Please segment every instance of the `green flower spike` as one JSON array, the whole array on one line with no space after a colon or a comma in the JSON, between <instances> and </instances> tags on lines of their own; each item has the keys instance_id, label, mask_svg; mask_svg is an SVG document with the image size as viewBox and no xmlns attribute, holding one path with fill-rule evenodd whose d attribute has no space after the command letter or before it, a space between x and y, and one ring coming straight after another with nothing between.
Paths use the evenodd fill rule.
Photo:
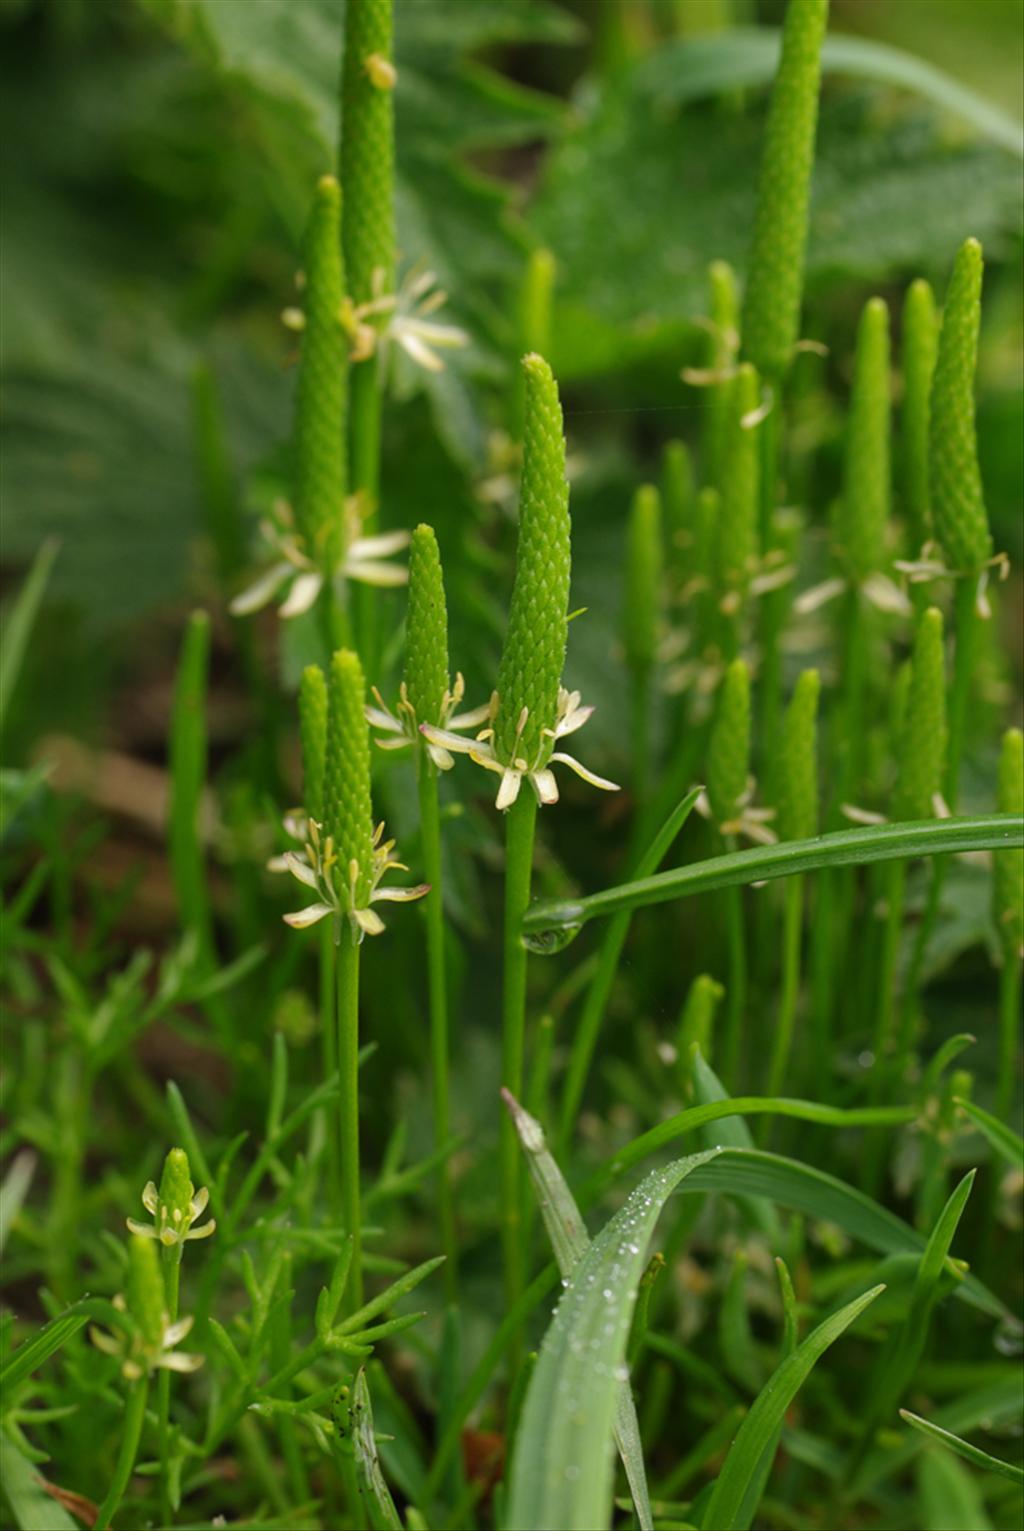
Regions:
<instances>
[{"instance_id":1,"label":"green flower spike","mask_svg":"<svg viewBox=\"0 0 1024 1531\"><path fill-rule=\"evenodd\" d=\"M728 666L721 686L709 743L707 762L707 789L698 805L701 811L714 820L723 835L744 834L763 843L773 843L776 837L765 822L775 816L773 810L752 808L753 781L749 774L751 742L751 694L749 670L745 661L739 657Z\"/></svg>"},{"instance_id":2,"label":"green flower spike","mask_svg":"<svg viewBox=\"0 0 1024 1531\"><path fill-rule=\"evenodd\" d=\"M153 1224L143 1224L131 1218L127 1218L127 1227L135 1237L158 1240L165 1247L183 1246L188 1241L204 1239L215 1233L216 1223L212 1218L200 1226L193 1226L206 1210L210 1194L205 1187L196 1192L189 1177L189 1160L183 1148L173 1148L166 1157L159 1188L151 1180L144 1188L141 1199L145 1208L153 1218Z\"/></svg>"},{"instance_id":3,"label":"green flower spike","mask_svg":"<svg viewBox=\"0 0 1024 1531\"><path fill-rule=\"evenodd\" d=\"M934 528L951 570L970 576L979 576L992 557L992 545L977 454L974 389L980 321L983 268L982 248L976 239L968 239L958 252L943 311L931 397L930 445L929 461Z\"/></svg>"},{"instance_id":4,"label":"green flower spike","mask_svg":"<svg viewBox=\"0 0 1024 1531\"><path fill-rule=\"evenodd\" d=\"M690 551L693 545L693 520L695 489L693 466L687 447L682 441L672 440L666 444L662 457L661 492L665 518L667 541L672 561L686 567L690 565Z\"/></svg>"},{"instance_id":5,"label":"green flower spike","mask_svg":"<svg viewBox=\"0 0 1024 1531\"><path fill-rule=\"evenodd\" d=\"M736 280L732 267L723 261L714 261L709 268L710 304L710 328L709 377L729 378L733 374L739 345L739 310ZM705 409L702 448L703 477L708 484L720 486L728 447L732 409L729 387L719 383L711 388Z\"/></svg>"},{"instance_id":6,"label":"green flower spike","mask_svg":"<svg viewBox=\"0 0 1024 1531\"><path fill-rule=\"evenodd\" d=\"M844 465L843 491L840 508L839 537L851 583L861 588L884 567L890 506L890 415L891 411L889 317L887 305L878 297L869 300L862 313L858 331Z\"/></svg>"},{"instance_id":7,"label":"green flower spike","mask_svg":"<svg viewBox=\"0 0 1024 1531\"><path fill-rule=\"evenodd\" d=\"M319 823L323 823L326 762L328 702L326 679L321 668L315 664L305 667L300 684L299 699L300 734L302 751L304 803L306 814Z\"/></svg>"},{"instance_id":8,"label":"green flower spike","mask_svg":"<svg viewBox=\"0 0 1024 1531\"><path fill-rule=\"evenodd\" d=\"M1016 962L1024 955L1024 851L1018 850L995 851L993 859L994 872L993 891L994 914L997 930L1007 963ZM1000 812L1021 814L1024 810L1024 734L1017 728L1004 733L999 763L997 804Z\"/></svg>"},{"instance_id":9,"label":"green flower spike","mask_svg":"<svg viewBox=\"0 0 1024 1531\"><path fill-rule=\"evenodd\" d=\"M332 658L329 674L324 783L324 813L322 825L312 818L307 821L309 838L301 853L288 853L283 860L291 875L318 894L318 901L284 917L293 928L304 928L328 916L347 917L356 943L366 934L379 934L385 926L371 904L386 901L399 902L417 899L430 890L426 884L411 888L380 887L381 880L389 870L408 870L392 857L395 841L384 841L384 824L373 825L370 786L369 732L365 712L365 682L357 654L341 649Z\"/></svg>"},{"instance_id":10,"label":"green flower spike","mask_svg":"<svg viewBox=\"0 0 1024 1531\"><path fill-rule=\"evenodd\" d=\"M644 485L637 490L633 500L627 532L623 637L627 662L634 670L647 671L653 663L657 644L662 575L661 507L659 494L654 486Z\"/></svg>"},{"instance_id":11,"label":"green flower spike","mask_svg":"<svg viewBox=\"0 0 1024 1531\"><path fill-rule=\"evenodd\" d=\"M562 417L557 385L548 365L538 354L524 357L525 423L516 570L505 643L499 669L498 686L489 706L489 725L470 742L453 731L419 725L427 740L453 752L466 753L478 764L502 777L495 803L504 811L516 801L523 778L528 778L541 805L557 802L559 793L550 763L563 762L589 783L605 790L618 790L617 785L591 773L573 757L554 748L557 740L583 726L593 709L581 706L579 692L570 693L560 684L566 648L570 570L570 526Z\"/></svg>"},{"instance_id":12,"label":"green flower spike","mask_svg":"<svg viewBox=\"0 0 1024 1531\"><path fill-rule=\"evenodd\" d=\"M407 532L393 532L371 537L361 536L362 515L358 497L346 497L345 426L347 399L347 340L343 325L344 277L341 255L341 190L336 179L325 175L319 182L303 245L303 310L286 313L287 322L303 331L294 417L295 511L279 502L273 517L263 523L262 532L275 562L230 604L235 616L256 611L287 590L279 615L287 619L311 609L325 584L338 578L385 586L403 585L407 577L405 569L386 560L409 543Z\"/></svg>"},{"instance_id":13,"label":"green flower spike","mask_svg":"<svg viewBox=\"0 0 1024 1531\"><path fill-rule=\"evenodd\" d=\"M821 48L827 22L828 0L790 0L785 18L781 56L765 129L753 238L741 326L744 353L768 379L784 373L798 338L807 235L809 194L817 123Z\"/></svg>"},{"instance_id":14,"label":"green flower spike","mask_svg":"<svg viewBox=\"0 0 1024 1531\"><path fill-rule=\"evenodd\" d=\"M418 757L423 748L438 769L447 770L454 764L449 750L420 733L421 722L434 728L456 730L477 727L490 715L488 704L465 713L456 713L464 694L464 682L460 672L450 684L448 650L448 620L441 562L435 532L423 523L414 531L411 544L409 598L406 631L406 668L395 713L389 711L376 688L373 693L378 706L365 708L368 722L391 737L376 740L379 747L391 751L412 745Z\"/></svg>"},{"instance_id":15,"label":"green flower spike","mask_svg":"<svg viewBox=\"0 0 1024 1531\"><path fill-rule=\"evenodd\" d=\"M346 6L341 93L341 175L348 210L343 229L344 255L351 297L358 306L393 291L395 260L394 193L394 93L397 76L392 60L392 0L359 0Z\"/></svg>"},{"instance_id":16,"label":"green flower spike","mask_svg":"<svg viewBox=\"0 0 1024 1531\"><path fill-rule=\"evenodd\" d=\"M933 606L922 613L916 631L908 691L900 736L899 770L893 811L897 820L917 820L946 814L941 795L947 747L946 688L944 665L942 613Z\"/></svg>"},{"instance_id":17,"label":"green flower spike","mask_svg":"<svg viewBox=\"0 0 1024 1531\"><path fill-rule=\"evenodd\" d=\"M716 582L722 610L731 615L740 609L757 563L759 548L758 526L761 458L758 426L760 421L760 387L756 370L747 362L740 366L731 387L730 412L725 436L716 549Z\"/></svg>"},{"instance_id":18,"label":"green flower spike","mask_svg":"<svg viewBox=\"0 0 1024 1531\"><path fill-rule=\"evenodd\" d=\"M203 1356L179 1352L175 1348L190 1331L194 1322L191 1316L169 1323L166 1310L163 1279L153 1238L134 1234L130 1240L126 1296L115 1296L114 1306L125 1313L131 1325L131 1333L108 1334L95 1328L90 1328L90 1337L97 1348L107 1354L122 1358L122 1373L128 1380L136 1380L158 1369L184 1373L196 1371L203 1363Z\"/></svg>"},{"instance_id":19,"label":"green flower spike","mask_svg":"<svg viewBox=\"0 0 1024 1531\"><path fill-rule=\"evenodd\" d=\"M909 286L904 303L902 322L902 356L903 386L901 448L903 497L911 549L916 556L932 534L932 519L929 482L930 397L937 352L938 326L934 297L928 281L919 278Z\"/></svg>"},{"instance_id":20,"label":"green flower spike","mask_svg":"<svg viewBox=\"0 0 1024 1531\"><path fill-rule=\"evenodd\" d=\"M778 830L781 840L812 838L818 831L817 722L820 682L817 670L808 670L801 673L782 724L778 770Z\"/></svg>"}]
</instances>

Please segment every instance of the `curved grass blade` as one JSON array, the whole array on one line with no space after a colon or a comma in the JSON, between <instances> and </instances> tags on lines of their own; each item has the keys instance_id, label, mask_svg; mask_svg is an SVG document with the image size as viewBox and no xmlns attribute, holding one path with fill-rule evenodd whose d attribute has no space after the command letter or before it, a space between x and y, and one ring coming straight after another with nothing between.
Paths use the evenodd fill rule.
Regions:
<instances>
[{"instance_id":1,"label":"curved grass blade","mask_svg":"<svg viewBox=\"0 0 1024 1531\"><path fill-rule=\"evenodd\" d=\"M765 1451L782 1425L786 1410L821 1355L883 1290L884 1286L876 1286L824 1321L780 1365L761 1391L740 1427L715 1486L703 1517L703 1525L716 1531L744 1531L750 1524L756 1505L749 1502L748 1487L754 1474L758 1472Z\"/></svg>"},{"instance_id":2,"label":"curved grass blade","mask_svg":"<svg viewBox=\"0 0 1024 1531\"><path fill-rule=\"evenodd\" d=\"M954 1456L937 1450L930 1450L923 1453L916 1467L918 1523L923 1531L946 1531L950 1527L956 1527L958 1531L993 1531L993 1523L987 1512L975 1479Z\"/></svg>"},{"instance_id":3,"label":"curved grass blade","mask_svg":"<svg viewBox=\"0 0 1024 1531\"><path fill-rule=\"evenodd\" d=\"M780 1205L838 1225L853 1238L884 1254L907 1252L921 1255L927 1241L904 1221L859 1190L813 1166L767 1152L726 1147L715 1159L696 1168L680 1188L687 1194L714 1191L769 1197ZM955 1287L955 1295L1019 1332L1019 1321L976 1277L968 1275ZM585 1207L621 1170L653 1150L648 1146L635 1153L639 1145L647 1144L662 1131L656 1129L627 1147L588 1184L578 1199ZM678 1124L688 1116L691 1120L681 1131L700 1124L714 1107L701 1107L662 1125L674 1129L671 1138L682 1135ZM750 1109L750 1103L740 1098L723 1104L745 1113ZM765 1103L757 1101L754 1110L765 1110ZM960 1268L950 1266L955 1275Z\"/></svg>"},{"instance_id":4,"label":"curved grass blade","mask_svg":"<svg viewBox=\"0 0 1024 1531\"><path fill-rule=\"evenodd\" d=\"M44 1325L32 1339L24 1341L5 1361L0 1372L0 1390L5 1395L31 1374L76 1334L90 1318L98 1318L105 1323L110 1322L111 1305L103 1300L85 1297L74 1303L64 1311Z\"/></svg>"},{"instance_id":5,"label":"curved grass blade","mask_svg":"<svg viewBox=\"0 0 1024 1531\"><path fill-rule=\"evenodd\" d=\"M1024 1484L1024 1469L995 1457L953 1433L909 1411L900 1409L900 1416L904 1421L925 1436L937 1442L974 1465L1017 1484Z\"/></svg>"},{"instance_id":6,"label":"curved grass blade","mask_svg":"<svg viewBox=\"0 0 1024 1531\"><path fill-rule=\"evenodd\" d=\"M571 1192L554 1158L547 1148L540 1124L523 1109L509 1091L502 1089L502 1096L514 1122L536 1192L541 1212L563 1281L569 1278L590 1247L590 1238ZM620 1382L614 1427L615 1440L626 1474L641 1531L653 1531L653 1521L635 1405L628 1380Z\"/></svg>"},{"instance_id":7,"label":"curved grass blade","mask_svg":"<svg viewBox=\"0 0 1024 1531\"><path fill-rule=\"evenodd\" d=\"M954 1100L988 1141L995 1151L1015 1169L1024 1172L1024 1140L1001 1121L966 1098L957 1096Z\"/></svg>"},{"instance_id":8,"label":"curved grass blade","mask_svg":"<svg viewBox=\"0 0 1024 1531\"><path fill-rule=\"evenodd\" d=\"M546 1333L525 1401L514 1453L507 1524L509 1531L600 1531L610 1525L613 1487L610 1447L631 1320L648 1241L666 1198L696 1169L716 1159L715 1149L650 1173L596 1238L577 1266Z\"/></svg>"},{"instance_id":9,"label":"curved grass blade","mask_svg":"<svg viewBox=\"0 0 1024 1531\"><path fill-rule=\"evenodd\" d=\"M1017 814L994 814L907 823L887 824L838 831L810 839L786 842L735 852L612 887L576 900L537 901L523 916L523 941L539 953L561 950L588 920L643 906L667 902L692 895L831 868L989 849L1002 850L1024 848L1024 816Z\"/></svg>"},{"instance_id":10,"label":"curved grass blade","mask_svg":"<svg viewBox=\"0 0 1024 1531\"><path fill-rule=\"evenodd\" d=\"M55 539L49 538L41 546L4 624L0 649L0 730L2 730L11 698L18 679L30 636L38 614L59 546Z\"/></svg>"},{"instance_id":11,"label":"curved grass blade","mask_svg":"<svg viewBox=\"0 0 1024 1531\"><path fill-rule=\"evenodd\" d=\"M727 1091L710 1065L703 1057L697 1044L691 1046L691 1077L694 1096L697 1106L729 1100ZM704 1147L723 1146L751 1149L755 1146L748 1127L742 1116L719 1118L713 1128L710 1123L701 1131ZM781 1239L778 1218L772 1203L763 1199L736 1197L735 1200L753 1224L776 1246Z\"/></svg>"}]
</instances>

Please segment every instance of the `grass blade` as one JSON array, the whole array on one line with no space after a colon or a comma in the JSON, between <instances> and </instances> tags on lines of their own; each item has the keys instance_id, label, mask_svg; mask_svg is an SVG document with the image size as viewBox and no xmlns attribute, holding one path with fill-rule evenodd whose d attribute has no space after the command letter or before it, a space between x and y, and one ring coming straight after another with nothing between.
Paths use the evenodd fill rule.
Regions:
<instances>
[{"instance_id":1,"label":"grass blade","mask_svg":"<svg viewBox=\"0 0 1024 1531\"><path fill-rule=\"evenodd\" d=\"M966 1114L998 1154L1015 1169L1024 1172L1024 1140L1011 1129L995 1117L966 1098L955 1097L955 1102Z\"/></svg>"},{"instance_id":2,"label":"grass blade","mask_svg":"<svg viewBox=\"0 0 1024 1531\"><path fill-rule=\"evenodd\" d=\"M548 1150L541 1127L519 1104L507 1090L502 1094L516 1128L536 1191L542 1215L563 1280L570 1277L590 1247L589 1235L571 1192L554 1158ZM641 1531L653 1531L653 1521L635 1405L628 1380L620 1383L614 1427L615 1439L627 1478Z\"/></svg>"},{"instance_id":3,"label":"grass blade","mask_svg":"<svg viewBox=\"0 0 1024 1531\"><path fill-rule=\"evenodd\" d=\"M718 1531L745 1531L757 1506L748 1503L748 1484L761 1463L763 1453L781 1426L787 1409L820 1356L885 1288L877 1285L821 1323L778 1368L758 1396L740 1427L714 1488L703 1518L703 1525Z\"/></svg>"},{"instance_id":4,"label":"grass blade","mask_svg":"<svg viewBox=\"0 0 1024 1531\"><path fill-rule=\"evenodd\" d=\"M22 1343L4 1363L0 1373L0 1389L5 1395L31 1374L76 1334L90 1318L99 1318L109 1323L110 1305L102 1300L82 1298L49 1322L31 1339Z\"/></svg>"},{"instance_id":5,"label":"grass blade","mask_svg":"<svg viewBox=\"0 0 1024 1531\"><path fill-rule=\"evenodd\" d=\"M665 1200L688 1175L717 1156L712 1149L651 1173L598 1235L576 1267L543 1342L525 1402L514 1454L507 1525L510 1531L596 1531L610 1524L612 1505L612 1464L609 1452L631 1320L648 1241Z\"/></svg>"},{"instance_id":6,"label":"grass blade","mask_svg":"<svg viewBox=\"0 0 1024 1531\"><path fill-rule=\"evenodd\" d=\"M729 1100L728 1093L709 1063L704 1059L698 1046L694 1044L691 1050L691 1076L694 1099L698 1106ZM743 1116L717 1119L714 1125L709 1124L702 1130L702 1140L705 1147L722 1146L752 1149L755 1145ZM778 1245L781 1237L778 1219L772 1202L756 1198L736 1197L735 1201L743 1210L753 1225L763 1233L771 1244Z\"/></svg>"},{"instance_id":7,"label":"grass blade","mask_svg":"<svg viewBox=\"0 0 1024 1531\"><path fill-rule=\"evenodd\" d=\"M955 1458L946 1453L933 1450L925 1452L918 1464L917 1477L919 1522L923 1531L946 1531L950 1527L956 1527L958 1531L992 1531L993 1522L987 1514L975 1480Z\"/></svg>"},{"instance_id":8,"label":"grass blade","mask_svg":"<svg viewBox=\"0 0 1024 1531\"><path fill-rule=\"evenodd\" d=\"M1024 1469L996 1458L953 1433L909 1411L900 1409L900 1416L904 1421L922 1434L944 1446L974 1465L1017 1484L1024 1484Z\"/></svg>"},{"instance_id":9,"label":"grass blade","mask_svg":"<svg viewBox=\"0 0 1024 1531\"><path fill-rule=\"evenodd\" d=\"M28 643L58 551L58 543L53 539L47 539L40 548L4 625L0 647L0 730L2 730L12 695L18 680Z\"/></svg>"},{"instance_id":10,"label":"grass blade","mask_svg":"<svg viewBox=\"0 0 1024 1531\"><path fill-rule=\"evenodd\" d=\"M1003 850L1024 848L1024 815L992 814L908 823L886 824L840 831L805 840L787 842L731 853L620 885L577 900L536 901L523 916L523 937L530 949L540 953L560 951L588 920L643 906L667 902L692 895L831 868L987 849Z\"/></svg>"}]
</instances>

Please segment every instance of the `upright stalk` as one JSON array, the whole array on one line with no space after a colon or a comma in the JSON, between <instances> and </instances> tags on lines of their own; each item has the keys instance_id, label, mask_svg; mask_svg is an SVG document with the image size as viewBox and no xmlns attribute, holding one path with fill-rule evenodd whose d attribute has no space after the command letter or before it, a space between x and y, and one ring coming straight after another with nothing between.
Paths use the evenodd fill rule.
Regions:
<instances>
[{"instance_id":1,"label":"upright stalk","mask_svg":"<svg viewBox=\"0 0 1024 1531\"><path fill-rule=\"evenodd\" d=\"M769 1068L766 1092L768 1096L778 1096L786 1083L800 983L802 919L803 915L803 879L795 876L786 886L783 922L782 986L773 1047Z\"/></svg>"},{"instance_id":2,"label":"upright stalk","mask_svg":"<svg viewBox=\"0 0 1024 1531\"><path fill-rule=\"evenodd\" d=\"M742 888L730 887L724 892L727 926L728 954L727 968L726 1021L724 1056L724 1077L730 1091L735 1092L738 1087L738 1073L742 1035L743 1016L746 1004L747 962L743 915ZM725 849L729 852L736 850L735 839L728 836Z\"/></svg>"},{"instance_id":3,"label":"upright stalk","mask_svg":"<svg viewBox=\"0 0 1024 1531\"><path fill-rule=\"evenodd\" d=\"M359 497L363 514L361 535L374 535L378 527L382 398L379 380L378 358L376 354L351 366L350 375L350 484L352 492ZM358 647L366 670L372 674L377 668L376 588L363 582L356 591Z\"/></svg>"},{"instance_id":4,"label":"upright stalk","mask_svg":"<svg viewBox=\"0 0 1024 1531\"><path fill-rule=\"evenodd\" d=\"M161 1524L170 1524L171 1508L169 1485L169 1417L171 1372L161 1368L157 1379L158 1399L158 1442L160 1469L159 1481ZM183 1251L183 1244L175 1243L162 1249L164 1272L164 1284L168 1320L172 1324L178 1319L180 1268Z\"/></svg>"},{"instance_id":5,"label":"upright stalk","mask_svg":"<svg viewBox=\"0 0 1024 1531\"><path fill-rule=\"evenodd\" d=\"M1007 955L1000 970L1000 1030L999 1063L996 1112L1002 1122L1009 1124L1014 1099L1020 1031L1022 966L1020 957Z\"/></svg>"},{"instance_id":6,"label":"upright stalk","mask_svg":"<svg viewBox=\"0 0 1024 1531\"><path fill-rule=\"evenodd\" d=\"M419 763L418 786L424 876L432 889L423 902L426 931L433 1109L435 1142L439 1149L446 1143L450 1134L449 1082L449 1038L443 909L439 800L437 771L425 751ZM453 1302L457 1294L457 1253L450 1162L445 1156L438 1169L438 1192L442 1248L446 1257L444 1272L447 1298Z\"/></svg>"},{"instance_id":7,"label":"upright stalk","mask_svg":"<svg viewBox=\"0 0 1024 1531\"><path fill-rule=\"evenodd\" d=\"M149 1388L148 1375L143 1375L133 1386L128 1396L122 1428L121 1445L112 1481L95 1520L96 1531L107 1531L125 1493L137 1456L144 1421Z\"/></svg>"},{"instance_id":8,"label":"upright stalk","mask_svg":"<svg viewBox=\"0 0 1024 1531\"><path fill-rule=\"evenodd\" d=\"M321 924L319 943L319 1011L322 1051L322 1071L324 1079L331 1079L337 1070L337 1039L335 1005L335 944L330 920ZM341 1204L338 1138L328 1116L326 1136L327 1202L335 1216L340 1214Z\"/></svg>"},{"instance_id":9,"label":"upright stalk","mask_svg":"<svg viewBox=\"0 0 1024 1531\"><path fill-rule=\"evenodd\" d=\"M527 950L522 939L522 920L530 901L537 804L533 791L525 790L506 814L506 849L504 933L502 1083L518 1100L522 1094L525 1042ZM502 1224L507 1304L511 1307L519 1300L525 1287L525 1266L522 1234L520 1173L521 1159L515 1127L510 1116L501 1114Z\"/></svg>"},{"instance_id":10,"label":"upright stalk","mask_svg":"<svg viewBox=\"0 0 1024 1531\"><path fill-rule=\"evenodd\" d=\"M358 1059L359 1045L358 1014L360 945L352 938L346 924L342 929L336 957L338 1062L340 1086L339 1105L339 1138L342 1218L344 1227L353 1239L352 1265L345 1298L353 1311L362 1306L361 1227Z\"/></svg>"}]
</instances>

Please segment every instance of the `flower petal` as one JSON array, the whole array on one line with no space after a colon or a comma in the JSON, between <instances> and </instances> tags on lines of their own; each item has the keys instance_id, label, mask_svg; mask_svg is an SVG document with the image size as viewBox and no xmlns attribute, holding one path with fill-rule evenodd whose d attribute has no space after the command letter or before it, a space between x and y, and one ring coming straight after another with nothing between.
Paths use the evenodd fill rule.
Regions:
<instances>
[{"instance_id":1,"label":"flower petal","mask_svg":"<svg viewBox=\"0 0 1024 1531\"><path fill-rule=\"evenodd\" d=\"M376 935L382 932L385 928L384 922L380 918L371 908L353 910L353 917L360 930L367 934Z\"/></svg>"},{"instance_id":2,"label":"flower petal","mask_svg":"<svg viewBox=\"0 0 1024 1531\"><path fill-rule=\"evenodd\" d=\"M132 1218L126 1218L126 1225L130 1232L135 1235L147 1238L157 1238L157 1233L152 1224L143 1224Z\"/></svg>"},{"instance_id":3,"label":"flower petal","mask_svg":"<svg viewBox=\"0 0 1024 1531\"><path fill-rule=\"evenodd\" d=\"M316 892L318 888L318 881L316 873L309 864L294 853L288 851L282 858L288 871L299 881Z\"/></svg>"},{"instance_id":4,"label":"flower petal","mask_svg":"<svg viewBox=\"0 0 1024 1531\"><path fill-rule=\"evenodd\" d=\"M299 929L308 927L334 912L332 906L326 903L318 902L299 910L283 915L284 920L290 927Z\"/></svg>"},{"instance_id":5,"label":"flower petal","mask_svg":"<svg viewBox=\"0 0 1024 1531\"><path fill-rule=\"evenodd\" d=\"M559 791L554 774L549 768L543 768L530 773L530 780L540 804L549 805L558 801Z\"/></svg>"},{"instance_id":6,"label":"flower petal","mask_svg":"<svg viewBox=\"0 0 1024 1531\"><path fill-rule=\"evenodd\" d=\"M204 1363L204 1356L181 1352L169 1352L161 1355L154 1363L156 1367L179 1373L189 1373L197 1371Z\"/></svg>"},{"instance_id":7,"label":"flower petal","mask_svg":"<svg viewBox=\"0 0 1024 1531\"><path fill-rule=\"evenodd\" d=\"M428 755L437 769L442 770L452 769L454 765L454 760L450 752L443 747L427 742L426 747Z\"/></svg>"},{"instance_id":8,"label":"flower petal","mask_svg":"<svg viewBox=\"0 0 1024 1531\"><path fill-rule=\"evenodd\" d=\"M429 372L436 373L444 371L444 364L414 332L408 328L407 322L393 327L394 337L412 360Z\"/></svg>"},{"instance_id":9,"label":"flower petal","mask_svg":"<svg viewBox=\"0 0 1024 1531\"><path fill-rule=\"evenodd\" d=\"M490 717L491 705L489 702L474 709L452 716L449 720L449 727L455 729L463 729L475 727L484 722Z\"/></svg>"},{"instance_id":10,"label":"flower petal","mask_svg":"<svg viewBox=\"0 0 1024 1531\"><path fill-rule=\"evenodd\" d=\"M424 883L410 888L397 886L381 887L377 888L371 896L371 902L385 901L390 902L407 902L416 900L423 897L431 891L431 884Z\"/></svg>"},{"instance_id":11,"label":"flower petal","mask_svg":"<svg viewBox=\"0 0 1024 1531\"><path fill-rule=\"evenodd\" d=\"M817 610L842 593L846 588L846 582L839 578L833 578L803 592L793 603L793 610L798 615L805 615Z\"/></svg>"},{"instance_id":12,"label":"flower petal","mask_svg":"<svg viewBox=\"0 0 1024 1531\"><path fill-rule=\"evenodd\" d=\"M230 614L238 616L251 614L268 604L282 583L292 572L291 565L287 562L282 562L272 566L250 586L234 598L229 605Z\"/></svg>"},{"instance_id":13,"label":"flower petal","mask_svg":"<svg viewBox=\"0 0 1024 1531\"><path fill-rule=\"evenodd\" d=\"M359 560L383 558L407 548L411 540L411 534L403 529L377 535L357 538L347 548L347 557Z\"/></svg>"},{"instance_id":14,"label":"flower petal","mask_svg":"<svg viewBox=\"0 0 1024 1531\"><path fill-rule=\"evenodd\" d=\"M395 733L403 733L402 723L392 714L382 709L366 705L363 710L367 720L371 725L388 732Z\"/></svg>"},{"instance_id":15,"label":"flower petal","mask_svg":"<svg viewBox=\"0 0 1024 1531\"><path fill-rule=\"evenodd\" d=\"M355 559L348 555L343 563L341 572L347 579L386 588L395 587L408 584L408 571L406 567L381 561Z\"/></svg>"},{"instance_id":16,"label":"flower petal","mask_svg":"<svg viewBox=\"0 0 1024 1531\"><path fill-rule=\"evenodd\" d=\"M301 615L310 609L318 598L323 585L322 575L317 572L299 574L294 580L288 597L280 608L280 617L287 619Z\"/></svg>"},{"instance_id":17,"label":"flower petal","mask_svg":"<svg viewBox=\"0 0 1024 1531\"><path fill-rule=\"evenodd\" d=\"M551 761L556 761L566 764L579 776L591 785L603 790L612 791L620 790L619 785L590 771L572 756L562 752L555 752L550 757Z\"/></svg>"},{"instance_id":18,"label":"flower petal","mask_svg":"<svg viewBox=\"0 0 1024 1531\"><path fill-rule=\"evenodd\" d=\"M594 710L592 705L586 706L577 706L567 713L556 725L554 732L554 737L559 738L576 731L588 721Z\"/></svg>"},{"instance_id":19,"label":"flower petal","mask_svg":"<svg viewBox=\"0 0 1024 1531\"><path fill-rule=\"evenodd\" d=\"M511 807L518 798L522 777L522 773L510 767L502 768L502 778L496 799L496 806L499 810L504 811Z\"/></svg>"},{"instance_id":20,"label":"flower petal","mask_svg":"<svg viewBox=\"0 0 1024 1531\"><path fill-rule=\"evenodd\" d=\"M163 1343L166 1348L170 1348L178 1344L191 1330L194 1323L194 1318L191 1314L170 1324L165 1328L163 1336Z\"/></svg>"},{"instance_id":21,"label":"flower petal","mask_svg":"<svg viewBox=\"0 0 1024 1531\"><path fill-rule=\"evenodd\" d=\"M436 745L444 749L472 755L478 752L483 748L477 741L465 738L448 730L442 729L427 723L421 723L418 730L430 744Z\"/></svg>"}]
</instances>

